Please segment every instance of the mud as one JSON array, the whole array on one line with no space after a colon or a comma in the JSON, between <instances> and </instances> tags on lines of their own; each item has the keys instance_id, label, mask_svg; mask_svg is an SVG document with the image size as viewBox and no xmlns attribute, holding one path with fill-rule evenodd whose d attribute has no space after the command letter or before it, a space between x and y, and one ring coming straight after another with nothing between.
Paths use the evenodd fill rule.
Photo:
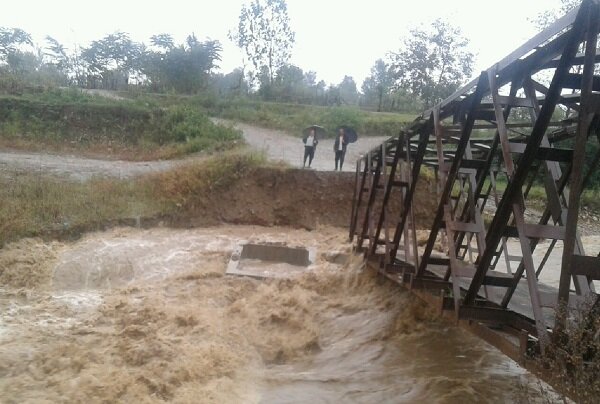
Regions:
<instances>
[{"instance_id":1,"label":"mud","mask_svg":"<svg viewBox=\"0 0 600 404\"><path fill-rule=\"evenodd\" d=\"M293 169L258 168L247 174L225 189L215 190L209 194L199 197L196 207L187 212L181 221L174 220L175 225L197 226L212 225L222 223L272 225L315 229L321 225L341 227L347 227L350 220L355 180L355 176L351 173L323 172ZM414 211L417 228L427 228L432 222L437 207L435 199L430 197L430 181L425 178L418 185L415 197L417 202ZM393 218L399 217L400 199L392 199L390 205L389 215ZM361 221L364 216L364 208L360 213Z\"/></svg>"},{"instance_id":2,"label":"mud","mask_svg":"<svg viewBox=\"0 0 600 404\"><path fill-rule=\"evenodd\" d=\"M541 393L536 380L495 350L459 330L438 320L435 314L396 287L365 272L359 261L344 259L350 248L344 231L324 226L315 231L249 226L224 226L186 231L163 229L142 230L120 229L88 235L76 243L48 243L38 240L22 240L0 251L0 263L10 262L21 251L19 275L32 281L4 283L0 290L0 396L5 403L84 402L275 403L308 402L487 402L542 401L550 393ZM244 242L280 242L317 248L317 261L295 280L257 280L223 275L229 255L237 243Z\"/></svg>"}]
</instances>

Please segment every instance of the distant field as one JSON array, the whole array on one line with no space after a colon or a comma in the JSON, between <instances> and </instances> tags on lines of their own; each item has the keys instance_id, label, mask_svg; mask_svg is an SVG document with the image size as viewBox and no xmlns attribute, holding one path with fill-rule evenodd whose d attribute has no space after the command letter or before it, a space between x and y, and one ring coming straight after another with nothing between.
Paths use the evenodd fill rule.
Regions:
<instances>
[{"instance_id":1,"label":"distant field","mask_svg":"<svg viewBox=\"0 0 600 404\"><path fill-rule=\"evenodd\" d=\"M245 98L235 98L223 99L214 97L167 95L159 95L120 93L121 96L135 99L139 102L154 103L158 105L194 105L205 110L209 115L222 118L285 131L292 135L300 136L302 129L313 124L321 125L327 129L330 136L334 136L335 128L341 125L348 125L354 127L361 135L370 136L394 136L402 126L412 121L417 117L417 113L381 113L363 110L352 106L320 106L299 104L279 103L259 101Z\"/></svg>"}]
</instances>

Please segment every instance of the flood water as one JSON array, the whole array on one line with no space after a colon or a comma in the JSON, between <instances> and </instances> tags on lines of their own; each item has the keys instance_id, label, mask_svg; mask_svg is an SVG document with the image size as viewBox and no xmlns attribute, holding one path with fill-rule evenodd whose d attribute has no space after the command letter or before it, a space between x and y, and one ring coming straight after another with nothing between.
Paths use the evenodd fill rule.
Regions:
<instances>
[{"instance_id":1,"label":"flood water","mask_svg":"<svg viewBox=\"0 0 600 404\"><path fill-rule=\"evenodd\" d=\"M491 347L467 333L439 319L411 295L363 270L359 262L352 259L343 264L332 256L349 251L345 231L326 228L311 232L298 230L244 226L225 226L187 231L164 229L119 229L89 235L75 243L48 243L38 240L24 240L0 250L0 284L4 285L0 292L0 402L150 402L277 403L546 402L554 397L538 380ZM303 274L291 280L260 280L224 275L229 256L240 242L276 242L316 249L317 260Z\"/></svg>"}]
</instances>

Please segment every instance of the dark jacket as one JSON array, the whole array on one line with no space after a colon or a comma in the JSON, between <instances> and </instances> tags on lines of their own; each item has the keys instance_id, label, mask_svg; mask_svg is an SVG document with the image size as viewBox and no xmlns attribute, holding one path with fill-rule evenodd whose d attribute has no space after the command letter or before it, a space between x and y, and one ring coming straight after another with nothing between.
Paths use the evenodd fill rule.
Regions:
<instances>
[{"instance_id":1,"label":"dark jacket","mask_svg":"<svg viewBox=\"0 0 600 404\"><path fill-rule=\"evenodd\" d=\"M347 146L348 144L347 137L344 133L342 141L342 152L345 153L346 153ZM338 135L336 135L333 148L334 151L337 152L339 148L340 136Z\"/></svg>"},{"instance_id":2,"label":"dark jacket","mask_svg":"<svg viewBox=\"0 0 600 404\"><path fill-rule=\"evenodd\" d=\"M315 149L318 144L318 140L316 136L315 136L313 144L313 146ZM307 148L308 147L310 146L306 145L306 144L308 137L308 135L305 135L303 138L303 142Z\"/></svg>"}]
</instances>

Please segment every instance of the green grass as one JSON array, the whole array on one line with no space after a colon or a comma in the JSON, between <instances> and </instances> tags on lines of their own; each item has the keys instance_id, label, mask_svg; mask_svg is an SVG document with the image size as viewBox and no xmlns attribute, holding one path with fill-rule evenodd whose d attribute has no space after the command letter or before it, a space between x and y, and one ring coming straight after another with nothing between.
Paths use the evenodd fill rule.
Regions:
<instances>
[{"instance_id":1,"label":"green grass","mask_svg":"<svg viewBox=\"0 0 600 404\"><path fill-rule=\"evenodd\" d=\"M95 96L88 96L77 90L60 90L56 89L16 96L10 95L0 96L0 143L5 146L24 147L39 145L60 150L64 148L105 151L119 156L135 159L168 158L201 151L209 152L229 149L242 142L242 134L233 128L213 123L202 109L188 105L173 105L165 107L141 101L116 100Z\"/></svg>"},{"instance_id":2,"label":"green grass","mask_svg":"<svg viewBox=\"0 0 600 404\"><path fill-rule=\"evenodd\" d=\"M335 136L335 128L343 124L355 127L361 136L395 136L402 126L413 120L416 114L379 113L362 110L356 107L325 107L308 105L264 102L247 98L226 99L209 96L160 95L141 93L117 93L128 98L121 100L89 95L77 89L49 89L37 88L18 95L0 95L0 146L43 151L72 151L84 154L107 155L133 160L145 160L161 158L171 158L195 152L212 152L230 149L243 142L242 134L231 127L214 124L208 116L214 116L237 122L242 122L285 131L292 135L301 136L302 129L314 123L328 128L328 136Z\"/></svg>"},{"instance_id":3,"label":"green grass","mask_svg":"<svg viewBox=\"0 0 600 404\"><path fill-rule=\"evenodd\" d=\"M120 219L151 216L163 211L164 206L161 201L153 197L153 190L150 183L137 181L131 182L119 180L102 180L98 179L83 183L67 181L34 174L23 174L15 177L0 176L0 198L3 202L0 206L0 246L9 241L25 237L42 235L48 233L68 233L73 230L89 228Z\"/></svg>"},{"instance_id":4,"label":"green grass","mask_svg":"<svg viewBox=\"0 0 600 404\"><path fill-rule=\"evenodd\" d=\"M330 136L335 136L335 128L342 125L346 125L356 128L359 134L367 136L390 136L397 135L402 126L414 119L414 115L390 114L380 114L373 112L364 111L354 107L325 107L301 105L243 101L244 102L223 104L212 110L216 115L228 119L251 123L266 127L284 130L293 135L300 136L303 128L315 124L323 126L327 129Z\"/></svg>"},{"instance_id":5,"label":"green grass","mask_svg":"<svg viewBox=\"0 0 600 404\"><path fill-rule=\"evenodd\" d=\"M253 124L264 127L283 130L292 135L301 136L302 129L313 124L324 126L328 131L329 136L335 136L335 128L341 125L348 125L356 128L360 135L371 136L392 136L397 134L401 127L415 119L418 114L380 113L362 110L357 107L338 106L326 107L312 105L266 102L246 98L236 98L222 99L210 96L155 95L135 93L124 93L120 95L130 97L134 100L157 106L169 106L178 105L195 106L206 111L209 115L235 121Z\"/></svg>"}]
</instances>

